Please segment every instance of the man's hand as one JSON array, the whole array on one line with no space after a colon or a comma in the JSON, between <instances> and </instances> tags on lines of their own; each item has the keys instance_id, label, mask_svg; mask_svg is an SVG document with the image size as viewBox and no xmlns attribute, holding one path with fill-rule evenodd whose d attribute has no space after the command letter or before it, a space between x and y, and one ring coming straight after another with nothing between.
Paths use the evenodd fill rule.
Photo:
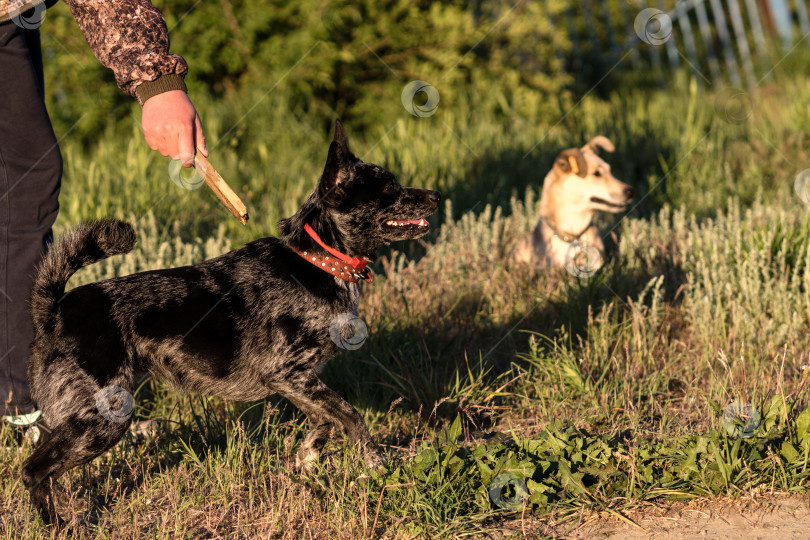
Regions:
<instances>
[{"instance_id":1,"label":"man's hand","mask_svg":"<svg viewBox=\"0 0 810 540\"><path fill-rule=\"evenodd\" d=\"M142 128L146 141L150 148L174 159L182 159L184 167L189 167L193 165L193 158L196 148L200 150L204 156L208 156L201 122L196 110L186 93L180 90L173 90L150 97L142 106Z\"/></svg>"}]
</instances>

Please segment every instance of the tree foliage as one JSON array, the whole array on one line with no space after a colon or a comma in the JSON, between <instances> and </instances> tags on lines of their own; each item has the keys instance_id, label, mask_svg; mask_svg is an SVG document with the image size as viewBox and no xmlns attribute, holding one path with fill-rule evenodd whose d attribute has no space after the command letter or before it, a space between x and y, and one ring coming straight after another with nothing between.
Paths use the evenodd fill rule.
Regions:
<instances>
[{"instance_id":1,"label":"tree foliage","mask_svg":"<svg viewBox=\"0 0 810 540\"><path fill-rule=\"evenodd\" d=\"M484 2L385 0L381 1L313 0L286 1L225 0L200 2L195 0L154 0L168 21L173 51L182 54L191 66L187 81L193 99L244 100L245 113L263 94L284 93L284 101L295 113L322 116L325 127L334 116L345 117L358 130L380 122L387 112L399 107L402 88L411 80L425 80L437 89L444 103L467 99L506 120L515 114L540 120L557 112L569 79L562 66L568 39L550 23L559 12L562 2ZM58 130L67 130L81 119L73 134L89 140L112 119L125 119L132 111L132 100L115 89L111 74L94 59L64 4L50 10L42 28L46 55L48 97Z\"/></svg>"}]
</instances>

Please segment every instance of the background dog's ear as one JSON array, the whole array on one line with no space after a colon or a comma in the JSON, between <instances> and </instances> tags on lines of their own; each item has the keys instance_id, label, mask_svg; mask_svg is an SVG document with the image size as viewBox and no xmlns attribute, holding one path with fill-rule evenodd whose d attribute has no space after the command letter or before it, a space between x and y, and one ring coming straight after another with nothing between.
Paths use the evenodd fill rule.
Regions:
<instances>
[{"instance_id":1,"label":"background dog's ear","mask_svg":"<svg viewBox=\"0 0 810 540\"><path fill-rule=\"evenodd\" d=\"M615 149L614 144L606 137L602 135L599 135L594 137L587 143L582 148L583 151L590 151L594 153L597 153L598 148L601 148L608 152L613 152Z\"/></svg>"},{"instance_id":2,"label":"background dog's ear","mask_svg":"<svg viewBox=\"0 0 810 540\"><path fill-rule=\"evenodd\" d=\"M565 175L570 174L575 174L583 178L587 177L588 171L587 162L579 149L573 148L565 150L559 154L554 163L554 168L561 174Z\"/></svg>"}]
</instances>

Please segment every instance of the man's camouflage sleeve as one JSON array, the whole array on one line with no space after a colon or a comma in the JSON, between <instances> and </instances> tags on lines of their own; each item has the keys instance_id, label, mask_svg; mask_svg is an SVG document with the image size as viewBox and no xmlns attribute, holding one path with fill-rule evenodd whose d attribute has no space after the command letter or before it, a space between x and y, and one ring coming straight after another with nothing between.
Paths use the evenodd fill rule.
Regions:
<instances>
[{"instance_id":1,"label":"man's camouflage sleeve","mask_svg":"<svg viewBox=\"0 0 810 540\"><path fill-rule=\"evenodd\" d=\"M103 65L113 70L117 84L123 92L138 99L141 104L154 95L171 90L186 90L184 79L188 67L181 55L169 54L170 41L167 27L162 15L148 0L65 0L92 50Z\"/></svg>"}]
</instances>

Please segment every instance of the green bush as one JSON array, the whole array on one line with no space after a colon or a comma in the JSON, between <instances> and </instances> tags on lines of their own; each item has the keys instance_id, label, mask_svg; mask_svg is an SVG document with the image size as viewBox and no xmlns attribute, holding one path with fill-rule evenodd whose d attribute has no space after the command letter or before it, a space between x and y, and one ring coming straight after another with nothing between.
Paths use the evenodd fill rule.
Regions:
<instances>
[{"instance_id":1,"label":"green bush","mask_svg":"<svg viewBox=\"0 0 810 540\"><path fill-rule=\"evenodd\" d=\"M480 105L479 113L494 113L504 121L517 114L530 120L550 119L557 111L569 78L564 72L560 53L567 48L566 36L553 28L548 16L559 12L562 1L513 5L504 1L483 5L452 1L438 2L398 0L324 3L316 0L259 2L247 1L194 2L190 0L155 1L165 16L171 34L172 51L183 55L191 66L187 80L192 98L235 99L248 96L246 114L270 92L285 96L286 105L297 113L322 118L325 132L335 116L343 116L355 130L374 126L393 111L401 111L400 95L405 84L414 79L425 80L437 88L444 103L469 99ZM136 110L131 100L115 89L111 73L96 62L64 4L50 9L42 30L46 53L48 98L58 133L66 132L78 122L70 136L90 143L110 120L121 121Z\"/></svg>"}]
</instances>

